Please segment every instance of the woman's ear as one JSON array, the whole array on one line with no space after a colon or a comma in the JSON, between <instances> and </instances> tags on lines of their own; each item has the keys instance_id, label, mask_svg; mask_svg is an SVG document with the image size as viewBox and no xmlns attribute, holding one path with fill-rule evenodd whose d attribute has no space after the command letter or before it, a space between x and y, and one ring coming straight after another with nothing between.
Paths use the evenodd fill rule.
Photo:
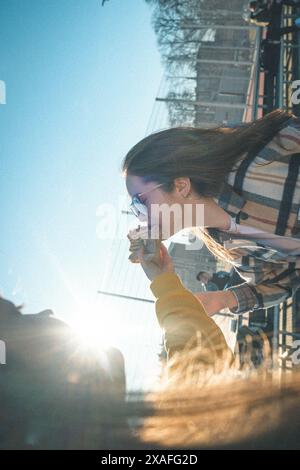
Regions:
<instances>
[{"instance_id":1,"label":"woman's ear","mask_svg":"<svg viewBox=\"0 0 300 470\"><path fill-rule=\"evenodd\" d=\"M186 198L190 195L191 191L191 182L189 177L179 177L181 178L176 178L174 181L174 187L178 195L184 198Z\"/></svg>"}]
</instances>

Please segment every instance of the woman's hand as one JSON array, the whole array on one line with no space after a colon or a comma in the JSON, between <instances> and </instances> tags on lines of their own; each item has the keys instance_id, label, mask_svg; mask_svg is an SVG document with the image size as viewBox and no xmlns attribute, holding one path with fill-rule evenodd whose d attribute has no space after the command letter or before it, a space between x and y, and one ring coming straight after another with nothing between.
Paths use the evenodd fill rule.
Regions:
<instances>
[{"instance_id":1,"label":"woman's hand","mask_svg":"<svg viewBox=\"0 0 300 470\"><path fill-rule=\"evenodd\" d=\"M234 294L229 290L227 291L222 291L204 292L196 293L195 295L197 299L201 302L208 315L212 316L217 313L226 308L233 309L238 306L236 298Z\"/></svg>"},{"instance_id":2,"label":"woman's hand","mask_svg":"<svg viewBox=\"0 0 300 470\"><path fill-rule=\"evenodd\" d=\"M128 236L130 243L130 248L131 254L129 258L132 262L140 263L145 273L149 280L153 280L159 275L165 272L174 272L173 260L168 253L167 249L161 242L157 242L157 250L155 254L150 256L147 254L145 254L145 248L144 244L142 240L133 240Z\"/></svg>"}]
</instances>

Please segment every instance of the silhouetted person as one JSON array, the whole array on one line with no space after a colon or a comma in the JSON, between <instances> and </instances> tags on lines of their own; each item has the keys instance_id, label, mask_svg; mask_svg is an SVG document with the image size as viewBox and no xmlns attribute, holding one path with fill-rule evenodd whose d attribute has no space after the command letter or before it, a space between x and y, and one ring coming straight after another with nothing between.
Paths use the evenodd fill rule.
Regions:
<instances>
[{"instance_id":1,"label":"silhouetted person","mask_svg":"<svg viewBox=\"0 0 300 470\"><path fill-rule=\"evenodd\" d=\"M123 356L116 348L97 353L82 347L75 334L69 326L45 312L34 315L23 315L10 301L0 298L0 338L6 345L6 364L0 365L0 399L1 403L0 434L0 449L93 449L110 448L126 427L123 410L125 394L125 377ZM122 435L129 434L127 430Z\"/></svg>"}]
</instances>

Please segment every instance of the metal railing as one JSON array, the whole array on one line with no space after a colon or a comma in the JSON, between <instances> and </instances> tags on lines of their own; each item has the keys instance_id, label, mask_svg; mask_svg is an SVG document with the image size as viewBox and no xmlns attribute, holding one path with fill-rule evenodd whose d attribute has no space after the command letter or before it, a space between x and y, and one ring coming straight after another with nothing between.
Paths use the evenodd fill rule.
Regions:
<instances>
[{"instance_id":1,"label":"metal railing","mask_svg":"<svg viewBox=\"0 0 300 470\"><path fill-rule=\"evenodd\" d=\"M300 48L299 33L290 33L281 37L280 48L280 55L278 69L276 76L271 75L262 69L259 52L253 76L254 83L253 87L252 120L270 112L275 108L280 108L300 116L300 105L293 105L291 100L292 90L292 82L300 78L299 61ZM253 329L262 330L269 341L273 358L273 363L286 371L290 370L295 364L292 359L293 352L299 345L294 343L295 340L300 341L300 288L293 296L281 304L267 309L240 316L236 334L246 324ZM292 26L293 18L298 17L296 8L284 6L276 27ZM260 51L259 45L256 50ZM262 40L262 34L259 39Z\"/></svg>"}]
</instances>

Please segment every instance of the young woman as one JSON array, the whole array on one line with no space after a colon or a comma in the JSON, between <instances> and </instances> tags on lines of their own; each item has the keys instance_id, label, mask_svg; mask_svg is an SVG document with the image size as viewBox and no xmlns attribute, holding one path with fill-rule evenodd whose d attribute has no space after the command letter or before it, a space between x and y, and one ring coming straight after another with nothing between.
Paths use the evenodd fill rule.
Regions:
<instances>
[{"instance_id":1,"label":"young woman","mask_svg":"<svg viewBox=\"0 0 300 470\"><path fill-rule=\"evenodd\" d=\"M170 234L176 231L176 226L185 227L184 206L192 207L192 219L187 226L196 226L198 208L204 208L204 226L196 231L213 254L231 262L245 280L243 284L221 291L196 294L210 316L227 307L233 313L243 313L277 304L292 295L300 284L300 120L293 115L277 109L260 120L234 127L220 127L213 129L204 129L181 127L163 130L146 137L132 148L124 159L123 170L126 176L127 189L132 199L131 207L136 215L143 220L148 219L149 225L157 224L161 227L160 234L163 239L161 212L157 218L157 206L170 207L175 204L182 209L179 216L182 220L178 221L178 211L170 214Z\"/></svg>"}]
</instances>

